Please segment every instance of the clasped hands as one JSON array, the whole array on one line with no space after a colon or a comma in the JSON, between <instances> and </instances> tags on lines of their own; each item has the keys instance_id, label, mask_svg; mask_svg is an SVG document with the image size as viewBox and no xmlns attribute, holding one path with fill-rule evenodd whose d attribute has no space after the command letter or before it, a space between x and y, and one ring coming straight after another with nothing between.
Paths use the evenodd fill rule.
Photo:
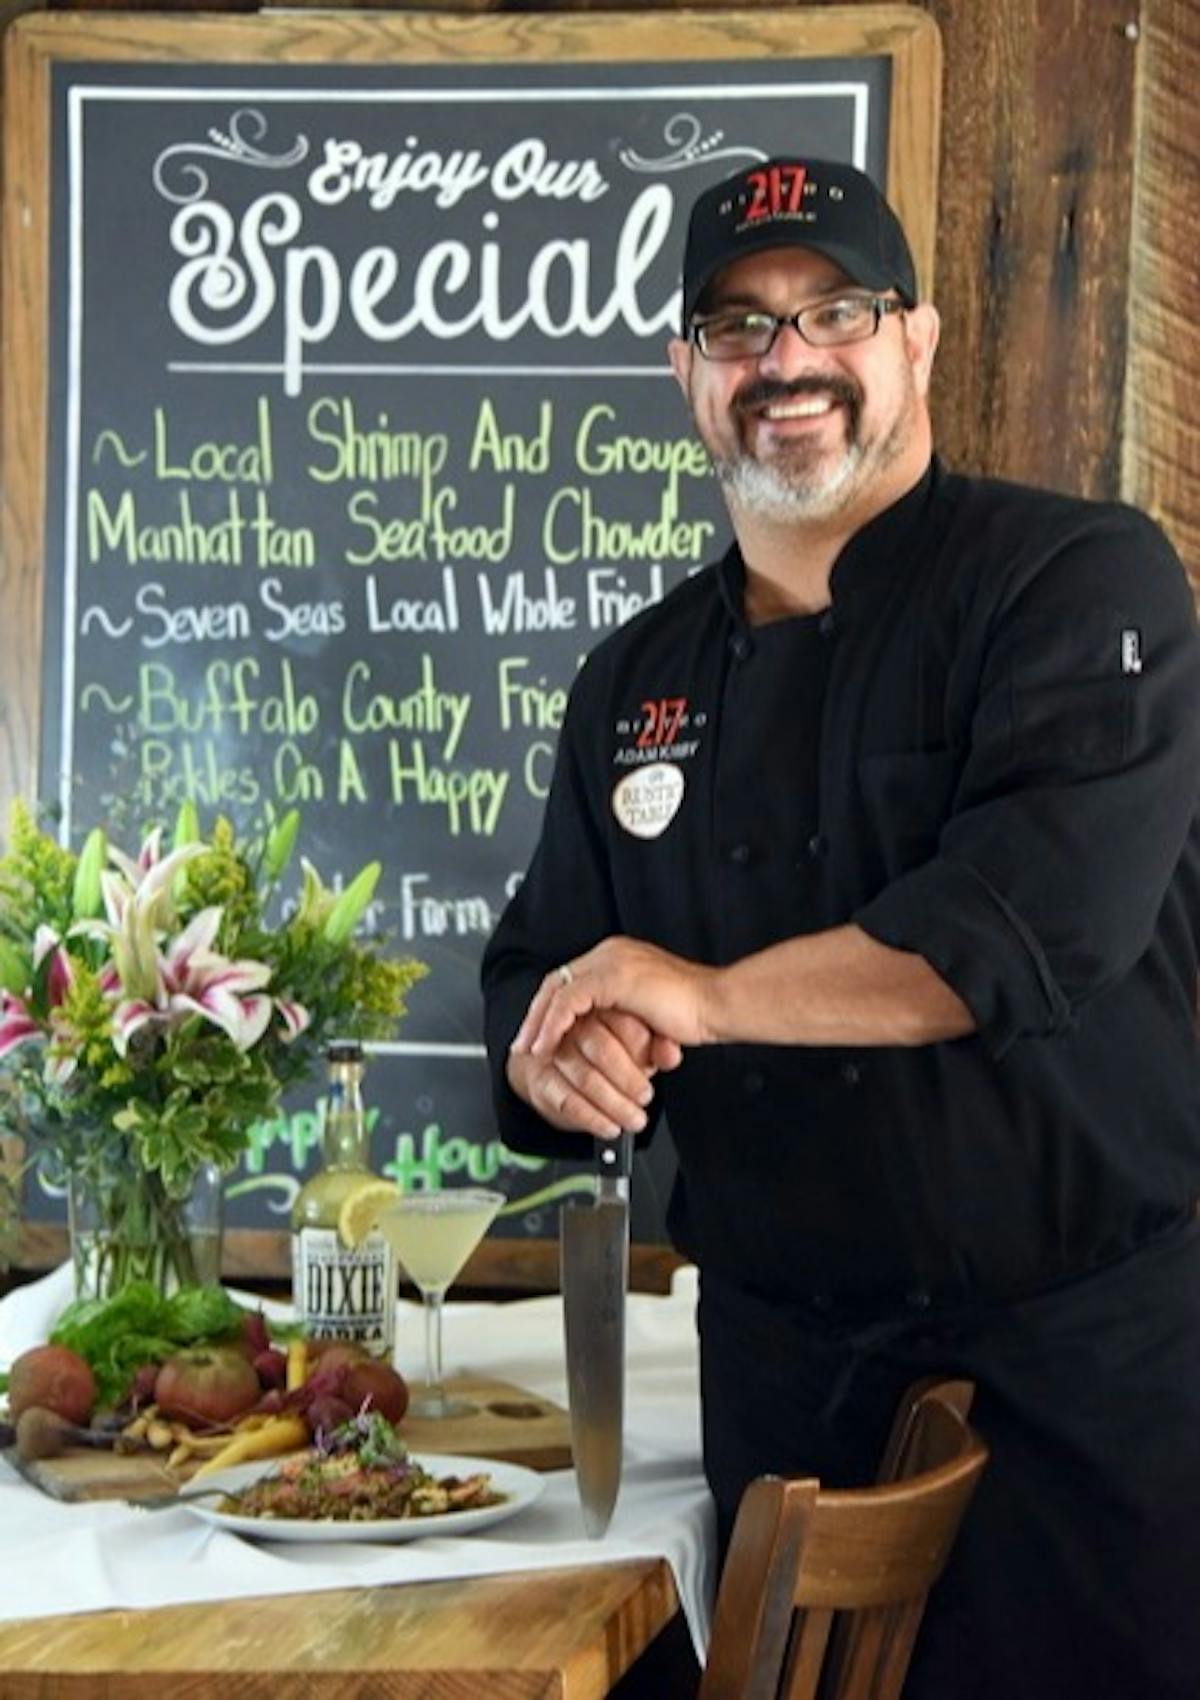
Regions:
<instances>
[{"instance_id":1,"label":"clasped hands","mask_svg":"<svg viewBox=\"0 0 1200 1700\"><path fill-rule=\"evenodd\" d=\"M614 936L544 978L513 1042L507 1065L509 1084L545 1121L558 1128L606 1137L645 1128L655 1073L678 1067L685 1047L711 1040L707 1015L713 971L641 941Z\"/></svg>"}]
</instances>

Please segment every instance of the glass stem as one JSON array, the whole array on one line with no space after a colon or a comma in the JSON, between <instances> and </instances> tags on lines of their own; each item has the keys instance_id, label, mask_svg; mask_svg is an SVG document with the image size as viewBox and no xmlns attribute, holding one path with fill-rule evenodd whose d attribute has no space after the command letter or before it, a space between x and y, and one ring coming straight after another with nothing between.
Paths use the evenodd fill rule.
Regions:
<instances>
[{"instance_id":1,"label":"glass stem","mask_svg":"<svg viewBox=\"0 0 1200 1700\"><path fill-rule=\"evenodd\" d=\"M423 1291L425 1324L426 1396L432 1402L439 1404L444 1403L442 1351L443 1347L443 1305L446 1288L427 1288Z\"/></svg>"}]
</instances>

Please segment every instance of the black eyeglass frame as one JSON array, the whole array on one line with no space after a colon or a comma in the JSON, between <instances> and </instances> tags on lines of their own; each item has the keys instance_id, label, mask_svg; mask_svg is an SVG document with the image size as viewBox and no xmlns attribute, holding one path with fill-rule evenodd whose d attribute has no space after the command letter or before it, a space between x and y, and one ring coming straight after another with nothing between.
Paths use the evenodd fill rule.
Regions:
<instances>
[{"instance_id":1,"label":"black eyeglass frame","mask_svg":"<svg viewBox=\"0 0 1200 1700\"><path fill-rule=\"evenodd\" d=\"M687 338L706 360L722 363L751 359L762 359L771 351L780 332L786 326L793 328L804 342L810 347L829 347L846 346L869 340L877 334L882 319L888 315L908 311L908 304L900 299L888 296L855 294L838 296L811 303L790 315L777 315L765 309L747 309L744 316L773 321L770 338L762 349L751 353L712 354L705 345L705 333L712 325L735 316L737 309L729 309L690 321ZM844 338L816 340L806 333L802 321L814 313L827 309L842 302L872 307L873 319L869 329Z\"/></svg>"}]
</instances>

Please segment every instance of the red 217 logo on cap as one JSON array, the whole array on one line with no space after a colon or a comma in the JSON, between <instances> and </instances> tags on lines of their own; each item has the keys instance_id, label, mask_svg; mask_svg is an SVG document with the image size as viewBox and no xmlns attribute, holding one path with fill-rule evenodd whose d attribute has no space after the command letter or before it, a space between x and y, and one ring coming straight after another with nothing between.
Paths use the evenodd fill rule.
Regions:
<instances>
[{"instance_id":1,"label":"red 217 logo on cap","mask_svg":"<svg viewBox=\"0 0 1200 1700\"><path fill-rule=\"evenodd\" d=\"M797 213L800 209L807 173L805 167L796 165L783 165L747 174L747 183L753 194L746 215L748 222Z\"/></svg>"}]
</instances>

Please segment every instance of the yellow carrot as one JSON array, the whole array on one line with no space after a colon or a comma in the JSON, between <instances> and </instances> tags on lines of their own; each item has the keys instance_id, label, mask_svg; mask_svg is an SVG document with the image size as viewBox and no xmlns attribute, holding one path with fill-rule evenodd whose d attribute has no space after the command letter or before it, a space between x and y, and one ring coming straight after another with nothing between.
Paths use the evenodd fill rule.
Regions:
<instances>
[{"instance_id":1,"label":"yellow carrot","mask_svg":"<svg viewBox=\"0 0 1200 1700\"><path fill-rule=\"evenodd\" d=\"M286 1390L291 1392L303 1385L307 1377L308 1363L308 1342L302 1337L294 1337L288 1342L286 1369Z\"/></svg>"},{"instance_id":2,"label":"yellow carrot","mask_svg":"<svg viewBox=\"0 0 1200 1700\"><path fill-rule=\"evenodd\" d=\"M309 1442L309 1430L303 1419L296 1414L283 1414L271 1419L260 1427L236 1433L224 1448L205 1461L195 1473L193 1479L239 1464L278 1456L299 1449Z\"/></svg>"}]
</instances>

